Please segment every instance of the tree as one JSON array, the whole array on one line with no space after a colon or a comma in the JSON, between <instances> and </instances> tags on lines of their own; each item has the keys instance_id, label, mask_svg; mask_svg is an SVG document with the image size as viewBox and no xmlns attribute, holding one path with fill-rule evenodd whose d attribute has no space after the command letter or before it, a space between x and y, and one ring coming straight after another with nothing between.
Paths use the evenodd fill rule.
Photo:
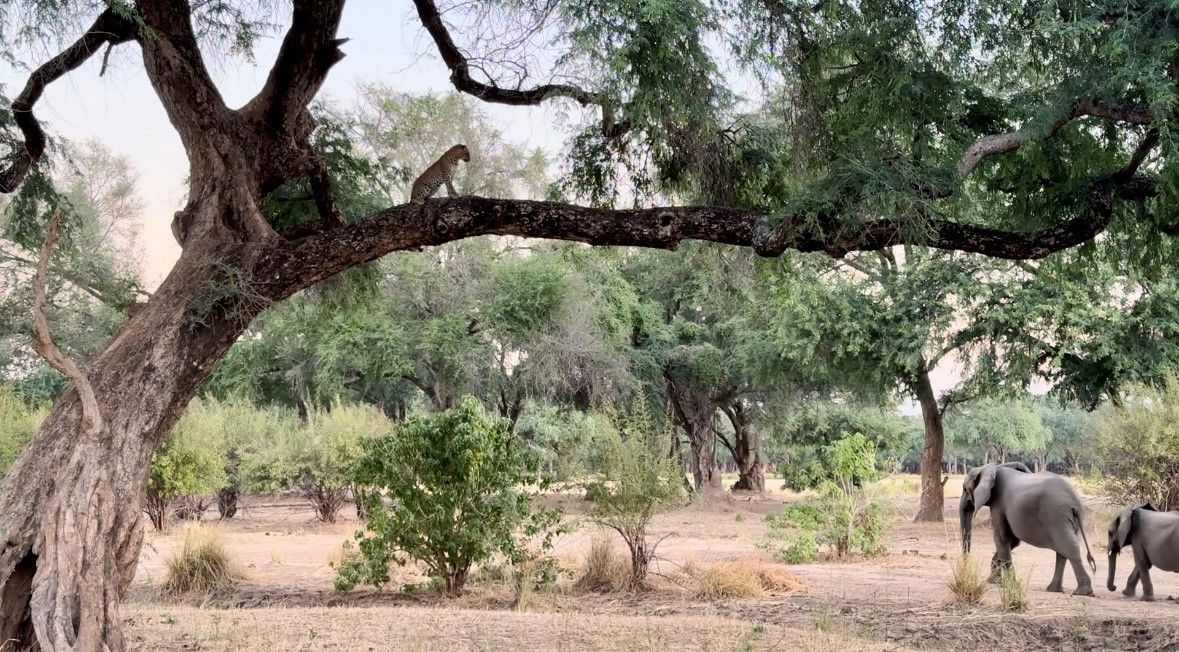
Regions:
<instances>
[{"instance_id":1,"label":"tree","mask_svg":"<svg viewBox=\"0 0 1179 652\"><path fill-rule=\"evenodd\" d=\"M1117 504L1138 504L1149 502L1164 511L1173 510L1179 505L1179 396L1179 381L1171 379L1160 389L1144 386L1131 387L1122 405L1106 405L1099 413L1096 464L1102 480L1102 489Z\"/></svg>"},{"instance_id":2,"label":"tree","mask_svg":"<svg viewBox=\"0 0 1179 652\"><path fill-rule=\"evenodd\" d=\"M1043 467L1052 434L1044 425L1034 407L1026 402L982 400L954 412L949 424L949 439L952 447L961 454L979 464L1007 462L1012 456L1033 460L1037 471Z\"/></svg>"},{"instance_id":3,"label":"tree","mask_svg":"<svg viewBox=\"0 0 1179 652\"><path fill-rule=\"evenodd\" d=\"M1126 234L1139 251L1174 229L1173 167L1167 143L1175 94L1168 8L1158 3L1115 7L1100 3L1053 12L1034 4L986 3L986 10L968 14L962 5L836 3L818 12L805 5L659 3L654 6L622 0L547 6L470 4L468 12L496 11L533 24L532 35L558 34L558 74L589 70L587 82L526 85L538 72L509 64L535 60L529 38L473 65L459 44L472 24L459 12L446 21L433 0L414 0L417 13L460 91L490 102L524 106L556 99L599 108L602 115L577 138L571 170L585 182L618 180L623 162L648 160L661 176L687 161L707 161L687 146L726 135L730 92L704 45L718 24L735 24L718 45L755 71L767 72L764 90L784 90L797 101L802 172L782 182L795 190L790 201L754 210L691 206L626 210L479 197L439 198L424 206L398 206L346 223L335 199L328 167L309 141L316 123L307 108L343 51L337 31L345 0L295 0L284 39L263 88L237 110L226 106L205 65L201 51L248 51L264 25L248 12L249 3L154 0L81 6L24 1L4 7L5 16L33 5L40 20L23 31L0 33L6 53L19 38L82 32L33 72L0 121L7 158L0 172L0 192L16 192L37 208L47 139L34 111L43 90L107 47L128 44L142 52L145 72L180 137L190 162L188 201L172 222L183 253L167 279L83 372L71 369L71 382L0 486L0 528L7 534L0 555L0 638L48 648L123 649L117 603L132 577L141 542L140 495L154 452L226 350L263 309L338 273L388 253L480 235L559 238L594 244L672 248L691 238L744 246L768 257L792 249L842 254L905 242L1011 258L1036 258L1091 240L1104 231ZM261 209L267 195L292 179L306 180L318 212L314 221L276 228ZM28 229L21 245L33 246L47 230ZM943 35L945 47L926 48L930 34ZM88 13L94 22L80 28L72 20Z\"/></svg>"},{"instance_id":4,"label":"tree","mask_svg":"<svg viewBox=\"0 0 1179 652\"><path fill-rule=\"evenodd\" d=\"M179 421L162 446L154 453L147 481L145 509L156 531L164 531L173 513L173 503L177 498L214 494L227 483L219 438L221 434L205 417L203 409L198 409L190 411Z\"/></svg>"},{"instance_id":5,"label":"tree","mask_svg":"<svg viewBox=\"0 0 1179 652\"><path fill-rule=\"evenodd\" d=\"M651 520L658 512L675 505L683 496L682 472L677 463L663 453L653 422L641 407L642 403L636 403L636 407L622 414L608 411L600 417L602 430L596 441L598 452L597 477L585 484L587 495L592 497L591 516L597 522L618 532L628 547L631 563L629 583L632 588L641 588L646 580L649 565L661 540L652 542L648 537L648 528Z\"/></svg>"}]
</instances>

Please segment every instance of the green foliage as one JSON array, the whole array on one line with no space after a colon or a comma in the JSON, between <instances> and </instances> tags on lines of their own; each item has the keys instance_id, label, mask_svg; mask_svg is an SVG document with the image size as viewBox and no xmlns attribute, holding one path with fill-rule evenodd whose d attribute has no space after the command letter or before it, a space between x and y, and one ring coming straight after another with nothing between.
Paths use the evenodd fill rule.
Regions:
<instances>
[{"instance_id":1,"label":"green foliage","mask_svg":"<svg viewBox=\"0 0 1179 652\"><path fill-rule=\"evenodd\" d=\"M1107 405L1099 412L1097 455L1097 469L1100 475L1103 491L1114 504L1138 504L1149 502L1164 511L1179 508L1179 381L1171 379L1161 388L1140 386L1129 389L1120 405Z\"/></svg>"},{"instance_id":2,"label":"green foliage","mask_svg":"<svg viewBox=\"0 0 1179 652\"><path fill-rule=\"evenodd\" d=\"M621 412L608 410L600 416L600 429L595 441L597 446L596 476L585 483L586 492L592 499L590 514L595 521L618 532L628 547L631 557L631 586L637 588L645 581L648 565L658 543L648 541L648 529L651 519L660 511L676 505L684 498L684 476L677 462L668 458L661 446L651 420L640 402Z\"/></svg>"},{"instance_id":3,"label":"green foliage","mask_svg":"<svg viewBox=\"0 0 1179 652\"><path fill-rule=\"evenodd\" d=\"M814 488L834 479L835 461L829 458L833 443L859 432L872 445L878 464L890 463L906 455L918 427L910 421L876 407L853 404L815 401L801 406L789 412L779 425L769 432L766 451L781 473L786 487L794 491ZM857 486L872 478L858 475L853 478Z\"/></svg>"},{"instance_id":4,"label":"green foliage","mask_svg":"<svg viewBox=\"0 0 1179 652\"><path fill-rule=\"evenodd\" d=\"M525 409L513 431L525 441L535 453L542 468L556 480L572 480L593 466L591 460L596 449L595 436L599 430L594 415L550 404L534 404Z\"/></svg>"},{"instance_id":5,"label":"green foliage","mask_svg":"<svg viewBox=\"0 0 1179 652\"><path fill-rule=\"evenodd\" d=\"M959 408L952 413L946 423L947 442L952 449L964 457L975 462L986 461L1006 461L1011 457L1043 458L1051 441L1052 432L1045 427L1034 406L1025 401L982 400L973 404Z\"/></svg>"},{"instance_id":6,"label":"green foliage","mask_svg":"<svg viewBox=\"0 0 1179 652\"><path fill-rule=\"evenodd\" d=\"M378 410L369 406L334 402L330 410L317 410L310 414L306 425L277 433L273 441L264 446L253 447L242 456L241 473L246 486L254 491L273 492L294 488L312 503L320 520L334 523L353 489L355 466L363 455L365 440L385 436L392 428L391 422Z\"/></svg>"},{"instance_id":7,"label":"green foliage","mask_svg":"<svg viewBox=\"0 0 1179 652\"><path fill-rule=\"evenodd\" d=\"M19 398L11 386L3 384L0 388L0 478L4 475L39 427L47 412L44 408L31 408Z\"/></svg>"},{"instance_id":8,"label":"green foliage","mask_svg":"<svg viewBox=\"0 0 1179 652\"><path fill-rule=\"evenodd\" d=\"M165 440L164 444L153 454L147 482L147 512L157 530L164 530L172 513L171 504L178 498L188 496L201 496L211 494L222 488L228 482L223 454L223 433L214 420L207 418L207 408L198 402L184 414Z\"/></svg>"},{"instance_id":9,"label":"green foliage","mask_svg":"<svg viewBox=\"0 0 1179 652\"><path fill-rule=\"evenodd\" d=\"M854 553L869 556L881 554L885 551L882 541L887 524L887 516L883 507L869 499L864 489L858 486L857 481L869 481L877 475L875 449L870 439L858 433L837 441L829 446L825 456L830 465L828 472L832 479L823 485L818 495L787 506L780 515L767 516L768 533L764 545L774 551L776 556L786 563L802 563L813 561L819 553L821 545L827 545L837 559Z\"/></svg>"},{"instance_id":10,"label":"green foliage","mask_svg":"<svg viewBox=\"0 0 1179 652\"><path fill-rule=\"evenodd\" d=\"M428 416L414 416L396 428L394 435L367 439L363 444L363 454L356 466L352 480L380 492L364 497L371 514L366 529L357 534L361 556L343 564L336 582L336 590L349 590L361 582L379 586L389 581L389 563L405 564L409 558L424 564L430 576L442 582L449 594L461 593L472 566L498 553L514 560L525 554L524 537L541 536L540 548L548 549L560 514L549 510L531 510L528 484L543 489L548 482L537 474L537 460L508 429L506 421L487 415L474 399L468 397L455 409Z\"/></svg>"}]
</instances>

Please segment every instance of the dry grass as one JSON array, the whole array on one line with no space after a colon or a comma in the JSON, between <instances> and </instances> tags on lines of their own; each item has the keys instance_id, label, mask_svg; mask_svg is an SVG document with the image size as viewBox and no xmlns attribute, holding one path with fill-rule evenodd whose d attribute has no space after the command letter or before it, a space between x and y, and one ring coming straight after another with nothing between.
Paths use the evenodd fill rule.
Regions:
<instances>
[{"instance_id":1,"label":"dry grass","mask_svg":"<svg viewBox=\"0 0 1179 652\"><path fill-rule=\"evenodd\" d=\"M747 558L737 560L721 562L706 566L701 566L693 560L688 560L681 569L681 575L688 579L691 592L695 598L710 600L764 597L767 593L775 594L794 591L801 588L801 584L795 576L778 566Z\"/></svg>"},{"instance_id":2,"label":"dry grass","mask_svg":"<svg viewBox=\"0 0 1179 652\"><path fill-rule=\"evenodd\" d=\"M215 529L206 526L194 525L186 528L181 545L166 562L165 581L162 590L166 595L199 594L208 595L230 588L244 577L244 573L231 558L220 535Z\"/></svg>"},{"instance_id":3,"label":"dry grass","mask_svg":"<svg viewBox=\"0 0 1179 652\"><path fill-rule=\"evenodd\" d=\"M605 593L631 589L629 562L620 555L608 539L601 537L595 537L586 553L581 571L574 585L577 591Z\"/></svg>"},{"instance_id":4,"label":"dry grass","mask_svg":"<svg viewBox=\"0 0 1179 652\"><path fill-rule=\"evenodd\" d=\"M831 650L854 650L858 652L896 651L910 649L894 643L884 644L843 631L825 633L769 624L754 626L747 621L698 614L661 616L578 613L520 613L474 609L402 607L337 607L233 609L229 610L129 605L125 612L129 648L164 652L186 650L284 651L289 650L398 650L410 652L440 650L451 652L510 650L517 652L562 652L586 650L636 651L657 650L789 650L801 652L827 652Z\"/></svg>"},{"instance_id":5,"label":"dry grass","mask_svg":"<svg viewBox=\"0 0 1179 652\"><path fill-rule=\"evenodd\" d=\"M980 603L987 588L987 579L978 566L968 555L960 555L951 567L951 578L945 583L951 592L953 602L966 605L975 605Z\"/></svg>"},{"instance_id":6,"label":"dry grass","mask_svg":"<svg viewBox=\"0 0 1179 652\"><path fill-rule=\"evenodd\" d=\"M1026 612L1030 604L1028 597L1028 577L1020 578L1012 565L1004 570L1000 577L999 588L1000 605L1002 610L1010 612Z\"/></svg>"}]
</instances>

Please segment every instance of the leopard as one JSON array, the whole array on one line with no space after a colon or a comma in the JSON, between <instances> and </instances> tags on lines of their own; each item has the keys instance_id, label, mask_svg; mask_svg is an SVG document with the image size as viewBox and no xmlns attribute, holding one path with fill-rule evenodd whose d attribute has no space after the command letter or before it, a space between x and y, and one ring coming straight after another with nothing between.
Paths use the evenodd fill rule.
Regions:
<instances>
[{"instance_id":1,"label":"leopard","mask_svg":"<svg viewBox=\"0 0 1179 652\"><path fill-rule=\"evenodd\" d=\"M455 170L459 161L470 162L470 152L464 144L456 144L449 149L435 162L431 165L413 182L410 195L411 202L415 204L424 204L426 199L430 197L443 185L447 187L448 196L453 197L458 195L452 183Z\"/></svg>"}]
</instances>

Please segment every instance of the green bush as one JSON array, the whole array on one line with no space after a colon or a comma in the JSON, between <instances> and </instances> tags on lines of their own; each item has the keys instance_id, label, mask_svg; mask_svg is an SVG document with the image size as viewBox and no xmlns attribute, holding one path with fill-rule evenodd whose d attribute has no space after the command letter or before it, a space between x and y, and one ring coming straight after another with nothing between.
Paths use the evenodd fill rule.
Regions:
<instances>
[{"instance_id":1,"label":"green bush","mask_svg":"<svg viewBox=\"0 0 1179 652\"><path fill-rule=\"evenodd\" d=\"M1114 504L1124 504L1150 502L1161 510L1179 510L1179 381L1171 379L1160 389L1138 386L1126 391L1119 406L1109 405L1102 409L1098 419L1097 468L1099 472L1103 491Z\"/></svg>"},{"instance_id":2,"label":"green bush","mask_svg":"<svg viewBox=\"0 0 1179 652\"><path fill-rule=\"evenodd\" d=\"M30 409L16 394L10 386L0 386L0 478L4 475L36 431L47 413L46 409Z\"/></svg>"},{"instance_id":3,"label":"green bush","mask_svg":"<svg viewBox=\"0 0 1179 652\"><path fill-rule=\"evenodd\" d=\"M500 553L515 563L528 555L525 538L541 535L540 549L548 549L560 513L548 510L532 511L527 486L545 487L547 482L537 474L537 459L509 429L507 421L488 415L475 400L468 397L455 409L438 414L415 416L397 427L393 435L366 440L352 479L377 491L364 497L370 516L366 529L358 533L360 556L342 563L336 582L337 590L346 591L361 583L380 586L389 581L389 563L404 564L410 559L424 564L430 576L452 594L461 592L473 566Z\"/></svg>"},{"instance_id":4,"label":"green bush","mask_svg":"<svg viewBox=\"0 0 1179 652\"><path fill-rule=\"evenodd\" d=\"M648 539L647 530L651 519L660 511L684 499L684 476L678 464L661 449L649 418L638 402L629 414L619 415L608 411L600 417L600 432L596 439L598 476L584 484L588 496L592 496L591 517L597 522L616 531L624 540L630 553L631 569L630 588L640 588L646 578L648 566L658 544Z\"/></svg>"},{"instance_id":5,"label":"green bush","mask_svg":"<svg viewBox=\"0 0 1179 652\"><path fill-rule=\"evenodd\" d=\"M806 563L818 557L821 546L825 545L835 557L842 558L854 553L872 556L885 552L882 541L887 522L885 511L880 505L869 500L859 483L877 478L875 443L859 433L832 443L823 453L830 466L824 472L833 479L824 482L817 496L786 506L781 514L767 517L768 531L764 546L773 550L776 556L785 563Z\"/></svg>"},{"instance_id":6,"label":"green bush","mask_svg":"<svg viewBox=\"0 0 1179 652\"><path fill-rule=\"evenodd\" d=\"M248 489L261 492L276 492L293 488L310 501L321 521L334 523L353 490L354 467L364 452L363 441L385 435L392 430L392 422L379 410L370 406L337 402L328 410L316 410L310 416L307 424L301 428L291 427L275 434L273 442L249 450L240 461L242 476Z\"/></svg>"},{"instance_id":7,"label":"green bush","mask_svg":"<svg viewBox=\"0 0 1179 652\"><path fill-rule=\"evenodd\" d=\"M816 488L835 478L830 474L831 462L826 458L832 443L855 433L860 433L873 443L874 453L879 462L895 465L912 455L913 442L920 441L920 428L915 429L911 421L875 407L840 403L815 403L803 406L791 413L769 435L766 440L767 454L781 474L785 487L793 491L802 491ZM856 485L862 484L868 478L855 478Z\"/></svg>"},{"instance_id":8,"label":"green bush","mask_svg":"<svg viewBox=\"0 0 1179 652\"><path fill-rule=\"evenodd\" d=\"M210 422L206 417L206 405L195 400L170 433L163 444L153 455L147 483L145 510L156 530L164 530L172 514L175 501L184 497L209 495L215 493L225 485L226 477L221 453L220 432L210 426Z\"/></svg>"}]
</instances>

